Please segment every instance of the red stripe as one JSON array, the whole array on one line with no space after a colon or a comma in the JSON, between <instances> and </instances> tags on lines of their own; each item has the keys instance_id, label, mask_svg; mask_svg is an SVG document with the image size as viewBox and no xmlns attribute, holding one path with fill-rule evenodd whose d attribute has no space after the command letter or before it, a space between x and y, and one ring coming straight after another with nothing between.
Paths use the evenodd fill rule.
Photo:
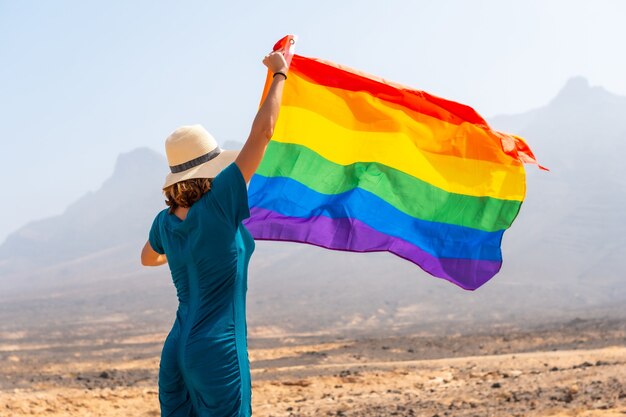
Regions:
<instances>
[{"instance_id":1,"label":"red stripe","mask_svg":"<svg viewBox=\"0 0 626 417\"><path fill-rule=\"evenodd\" d=\"M450 123L457 124L468 122L488 128L486 121L471 107L452 101L431 95L423 91L411 89L405 86L387 81L381 78L343 66L317 59L294 55L291 64L290 71L295 71L304 78L321 85L351 91L364 91L382 100L397 104Z\"/></svg>"}]
</instances>

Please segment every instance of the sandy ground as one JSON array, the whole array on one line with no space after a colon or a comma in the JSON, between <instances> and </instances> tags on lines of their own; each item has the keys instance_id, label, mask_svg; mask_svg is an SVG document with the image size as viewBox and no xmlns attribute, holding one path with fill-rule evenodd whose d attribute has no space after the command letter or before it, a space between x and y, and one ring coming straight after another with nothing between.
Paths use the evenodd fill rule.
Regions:
<instances>
[{"instance_id":1,"label":"sandy ground","mask_svg":"<svg viewBox=\"0 0 626 417\"><path fill-rule=\"evenodd\" d=\"M583 415L595 416L626 415L626 347L612 347L603 349L572 351L527 353L514 355L500 355L402 362L379 362L350 367L338 364L330 367L337 373L327 376L254 383L256 413L263 416L320 415L376 416L381 415L415 416L562 415L572 416ZM289 373L294 369L285 368L274 371Z\"/></svg>"},{"instance_id":2,"label":"sandy ground","mask_svg":"<svg viewBox=\"0 0 626 417\"><path fill-rule=\"evenodd\" d=\"M626 416L626 328L622 322L576 322L530 331L500 330L486 333L442 336L418 335L348 340L325 337L251 339L250 355L253 377L253 409L256 416L583 416L593 417ZM76 330L72 338L39 337L17 332L0 334L0 416L159 416L157 386L158 354L165 335L161 333L136 334L111 330L112 334L125 334L116 339L92 328L92 332Z\"/></svg>"}]
</instances>

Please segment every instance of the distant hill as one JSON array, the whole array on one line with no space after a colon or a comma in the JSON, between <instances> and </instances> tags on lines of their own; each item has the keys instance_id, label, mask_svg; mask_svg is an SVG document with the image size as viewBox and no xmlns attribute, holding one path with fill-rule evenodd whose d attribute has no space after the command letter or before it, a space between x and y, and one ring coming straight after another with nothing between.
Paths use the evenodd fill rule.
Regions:
<instances>
[{"instance_id":1,"label":"distant hill","mask_svg":"<svg viewBox=\"0 0 626 417\"><path fill-rule=\"evenodd\" d=\"M10 235L0 249L0 260L17 259L27 260L39 266L72 259L131 240L135 240L149 222L149 215L161 202L158 193L166 165L165 158L152 150L145 148L123 154L118 157L113 175L104 183L98 191L89 193L70 205L62 215L31 223Z\"/></svg>"},{"instance_id":2,"label":"distant hill","mask_svg":"<svg viewBox=\"0 0 626 417\"><path fill-rule=\"evenodd\" d=\"M626 151L626 98L612 94L600 87L590 87L586 80L580 77L569 80L563 89L547 106L516 116L500 116L490 122L497 129L514 131L529 140L541 162L552 170L547 174L528 168L528 188L527 197L518 219L513 228L517 239L505 242L509 263L515 269L509 274L519 280L533 276L544 285L560 286L562 290L583 302L597 296L608 302L614 297L622 300L626 299L626 283L623 272L626 262L623 256L626 252L626 168L622 158Z\"/></svg>"},{"instance_id":3,"label":"distant hill","mask_svg":"<svg viewBox=\"0 0 626 417\"><path fill-rule=\"evenodd\" d=\"M63 276L53 279L45 272L58 265L75 265L83 260L85 265L101 256L106 263L115 264L122 260L113 255L119 251L123 252L138 245L156 210L164 202L159 192L167 165L164 156L144 147L119 156L112 176L95 192L88 193L68 207L63 214L28 224L9 236L0 248L0 286L23 290L35 290L43 283L37 278L42 271L42 281L61 283L66 279L73 281L72 276L77 273L71 266L63 266Z\"/></svg>"},{"instance_id":4,"label":"distant hill","mask_svg":"<svg viewBox=\"0 0 626 417\"><path fill-rule=\"evenodd\" d=\"M626 168L621 160L626 150L626 98L589 85L583 78L573 78L548 105L522 114L494 117L490 122L496 129L518 134L528 140L540 162L552 170L548 173L528 166L528 195L516 222L505 234L503 243L504 265L501 273L479 290L468 293L444 281L432 278L411 264L387 253L361 254L334 252L306 245L259 241L250 267L248 313L253 335L329 330L342 332L395 330L439 326L465 326L475 323L529 322L619 311L626 300L626 281L622 275L626 265ZM160 186L167 167L163 156L144 148L119 156L113 176L97 191L72 204L62 215L30 224L12 234L0 248L0 300L6 308L35 308L56 314L125 314L132 318L138 311L169 324L176 304L167 268L141 268L138 255L154 215L164 206ZM237 143L226 143L224 148L237 148Z\"/></svg>"}]
</instances>

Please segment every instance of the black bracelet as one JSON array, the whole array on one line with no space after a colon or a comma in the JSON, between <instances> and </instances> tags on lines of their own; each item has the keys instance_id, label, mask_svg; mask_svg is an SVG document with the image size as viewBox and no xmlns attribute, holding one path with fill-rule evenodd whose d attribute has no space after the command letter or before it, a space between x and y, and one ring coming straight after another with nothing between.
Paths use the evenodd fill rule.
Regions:
<instances>
[{"instance_id":1,"label":"black bracelet","mask_svg":"<svg viewBox=\"0 0 626 417\"><path fill-rule=\"evenodd\" d=\"M280 75L284 76L285 80L287 80L287 75L285 73L281 72L277 72L273 74L273 78L277 77L276 76L276 75Z\"/></svg>"}]
</instances>

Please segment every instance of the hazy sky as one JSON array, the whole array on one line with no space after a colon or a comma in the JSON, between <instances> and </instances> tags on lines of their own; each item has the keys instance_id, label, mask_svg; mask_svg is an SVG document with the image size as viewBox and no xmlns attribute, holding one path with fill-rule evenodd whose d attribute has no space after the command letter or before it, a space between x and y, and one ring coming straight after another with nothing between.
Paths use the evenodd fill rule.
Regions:
<instances>
[{"instance_id":1,"label":"hazy sky","mask_svg":"<svg viewBox=\"0 0 626 417\"><path fill-rule=\"evenodd\" d=\"M257 107L265 72L260 60L277 39L290 32L300 36L298 54L330 60L474 106L483 116L524 111L547 103L571 76L580 75L616 93L626 95L626 59L623 43L626 38L626 1L469 1L291 1L287 2L161 1L0 1L0 171L4 177L0 240L29 221L61 213L66 206L88 191L97 189L112 172L117 154L145 145L163 153L163 139L180 124L202 123L220 140L244 140Z\"/></svg>"}]
</instances>

